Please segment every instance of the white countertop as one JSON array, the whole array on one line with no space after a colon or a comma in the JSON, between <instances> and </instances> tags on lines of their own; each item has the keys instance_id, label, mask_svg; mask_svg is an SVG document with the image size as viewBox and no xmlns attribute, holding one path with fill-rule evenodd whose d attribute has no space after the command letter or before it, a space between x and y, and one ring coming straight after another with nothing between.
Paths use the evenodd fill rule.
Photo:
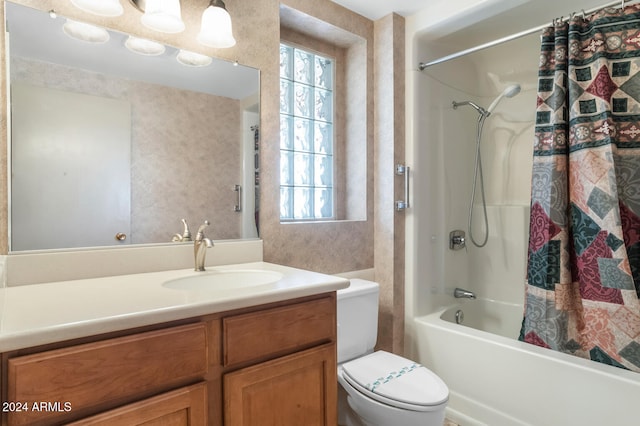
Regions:
<instances>
[{"instance_id":1,"label":"white countertop","mask_svg":"<svg viewBox=\"0 0 640 426\"><path fill-rule=\"evenodd\" d=\"M241 264L207 267L208 272L235 270L266 271L282 273L282 278L272 283L255 286L245 286L237 288L225 288L208 291L196 291L168 288L161 285L168 280L202 274L189 269L105 277L0 288L0 352L8 351L103 333L193 317L339 290L350 286L347 279L264 262L254 262Z\"/></svg>"}]
</instances>

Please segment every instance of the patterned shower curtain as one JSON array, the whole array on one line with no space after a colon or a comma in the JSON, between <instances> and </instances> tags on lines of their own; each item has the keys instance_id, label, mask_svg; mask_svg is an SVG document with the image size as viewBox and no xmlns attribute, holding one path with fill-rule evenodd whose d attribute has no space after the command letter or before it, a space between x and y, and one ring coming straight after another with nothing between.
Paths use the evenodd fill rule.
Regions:
<instances>
[{"instance_id":1,"label":"patterned shower curtain","mask_svg":"<svg viewBox=\"0 0 640 426\"><path fill-rule=\"evenodd\" d=\"M623 368L640 372L640 12L640 6L634 5L623 9L605 9L587 17L575 16L568 22L560 22L545 30L542 37L537 106L525 313L519 340Z\"/></svg>"}]
</instances>

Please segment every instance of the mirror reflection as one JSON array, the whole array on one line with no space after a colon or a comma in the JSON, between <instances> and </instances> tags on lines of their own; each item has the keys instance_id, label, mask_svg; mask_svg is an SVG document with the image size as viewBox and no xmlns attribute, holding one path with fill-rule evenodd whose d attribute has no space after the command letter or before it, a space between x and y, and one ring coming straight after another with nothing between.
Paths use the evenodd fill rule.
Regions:
<instances>
[{"instance_id":1,"label":"mirror reflection","mask_svg":"<svg viewBox=\"0 0 640 426\"><path fill-rule=\"evenodd\" d=\"M9 33L8 63L9 67L11 169L10 250L14 251L157 243L170 243L176 233L182 234L184 217L194 233L205 218L211 222L207 236L213 239L229 239L257 237L257 155L259 131L259 70L136 39L115 31L89 32L88 41L77 39L79 29L62 17L6 2L7 25Z\"/></svg>"}]
</instances>

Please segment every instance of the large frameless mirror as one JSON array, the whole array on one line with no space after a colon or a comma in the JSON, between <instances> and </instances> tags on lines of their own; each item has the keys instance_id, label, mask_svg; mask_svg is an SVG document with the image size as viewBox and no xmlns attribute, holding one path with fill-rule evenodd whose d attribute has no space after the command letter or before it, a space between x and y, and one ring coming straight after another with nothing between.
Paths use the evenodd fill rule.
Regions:
<instances>
[{"instance_id":1,"label":"large frameless mirror","mask_svg":"<svg viewBox=\"0 0 640 426\"><path fill-rule=\"evenodd\" d=\"M8 40L8 91L10 98L10 250L15 251L159 243L169 243L183 231L182 218L195 230L204 219L211 221L207 236L214 239L257 238L258 181L257 156L259 129L259 71L239 64L195 55L172 47L133 38L118 32L92 28L83 36L83 24L6 1Z\"/></svg>"}]
</instances>

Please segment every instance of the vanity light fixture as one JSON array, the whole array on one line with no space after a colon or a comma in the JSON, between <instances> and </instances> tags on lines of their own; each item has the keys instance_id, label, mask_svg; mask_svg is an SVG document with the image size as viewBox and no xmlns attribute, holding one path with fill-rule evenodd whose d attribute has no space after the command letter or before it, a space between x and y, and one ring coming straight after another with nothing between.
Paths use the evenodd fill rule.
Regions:
<instances>
[{"instance_id":1,"label":"vanity light fixture","mask_svg":"<svg viewBox=\"0 0 640 426\"><path fill-rule=\"evenodd\" d=\"M233 35L231 17L227 10L223 0L210 0L209 5L202 14L200 31L197 36L197 41L206 46L216 48L228 48L235 45L236 41ZM141 19L142 24L151 29L165 33L180 33L186 28L181 16L181 5L180 0L129 0L136 8L143 12ZM70 0L74 5L82 10L94 14L109 17L123 15L123 8L119 0Z\"/></svg>"},{"instance_id":2,"label":"vanity light fixture","mask_svg":"<svg viewBox=\"0 0 640 426\"><path fill-rule=\"evenodd\" d=\"M86 12L101 16L112 17L123 15L124 10L119 0L71 0L71 3L78 8Z\"/></svg>"},{"instance_id":3,"label":"vanity light fixture","mask_svg":"<svg viewBox=\"0 0 640 426\"><path fill-rule=\"evenodd\" d=\"M160 55L164 53L166 49L164 45L160 43L153 41L145 39L132 36L129 36L125 42L125 46L131 51L135 53L147 56L156 56Z\"/></svg>"},{"instance_id":4,"label":"vanity light fixture","mask_svg":"<svg viewBox=\"0 0 640 426\"><path fill-rule=\"evenodd\" d=\"M194 52L183 50L181 49L178 53L176 57L177 61L183 65L197 67L202 67L210 65L213 62L211 57Z\"/></svg>"},{"instance_id":5,"label":"vanity light fixture","mask_svg":"<svg viewBox=\"0 0 640 426\"><path fill-rule=\"evenodd\" d=\"M142 24L147 27L154 30L165 33L179 33L185 30L185 25L181 17L181 7L180 0L130 0L133 5L144 13L141 19Z\"/></svg>"},{"instance_id":6,"label":"vanity light fixture","mask_svg":"<svg viewBox=\"0 0 640 426\"><path fill-rule=\"evenodd\" d=\"M221 0L211 0L209 5L203 13L201 23L201 29L197 37L197 41L206 46L216 48L228 48L235 45L236 41L232 33L232 24L230 15L226 9L224 2Z\"/></svg>"},{"instance_id":7,"label":"vanity light fixture","mask_svg":"<svg viewBox=\"0 0 640 426\"><path fill-rule=\"evenodd\" d=\"M63 32L72 38L86 42L95 43L105 43L110 39L110 35L106 29L92 25L68 19L63 26Z\"/></svg>"}]
</instances>

